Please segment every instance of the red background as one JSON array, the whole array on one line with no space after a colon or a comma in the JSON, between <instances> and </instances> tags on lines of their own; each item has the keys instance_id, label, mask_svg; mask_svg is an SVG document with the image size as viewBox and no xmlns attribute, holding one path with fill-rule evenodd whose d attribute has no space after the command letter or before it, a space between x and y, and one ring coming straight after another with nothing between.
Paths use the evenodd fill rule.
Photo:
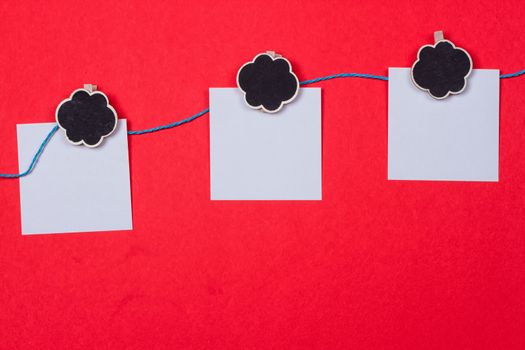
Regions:
<instances>
[{"instance_id":1,"label":"red background","mask_svg":"<svg viewBox=\"0 0 525 350\"><path fill-rule=\"evenodd\" d=\"M21 236L18 180L0 180L0 349L105 349L521 349L525 348L525 234L524 230L525 162L525 77L501 81L500 183L387 182L387 82L349 79L318 83L323 89L323 200L318 202L213 202L209 200L209 126L208 115L178 129L129 138L134 231L32 236ZM262 50L276 50L291 60L301 80L342 72L362 72L386 75L388 66L411 66L420 45L432 42L434 30L444 29L446 37L470 51L477 68L500 68L503 74L525 68L525 6L523 1L397 1L393 4L379 1L252 1L207 2L127 1L116 5L106 1L55 1L3 1L0 5L0 119L0 172L17 172L16 123L53 122L55 106L83 83L97 83L133 131L182 119L208 106L208 87L235 86L236 69Z\"/></svg>"}]
</instances>

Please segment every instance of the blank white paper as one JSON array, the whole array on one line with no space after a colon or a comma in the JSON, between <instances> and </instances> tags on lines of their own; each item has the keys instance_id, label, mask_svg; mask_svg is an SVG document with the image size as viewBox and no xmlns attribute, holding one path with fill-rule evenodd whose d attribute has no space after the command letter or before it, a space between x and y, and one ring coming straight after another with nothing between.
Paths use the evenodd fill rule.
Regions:
<instances>
[{"instance_id":1,"label":"blank white paper","mask_svg":"<svg viewBox=\"0 0 525 350\"><path fill-rule=\"evenodd\" d=\"M463 93L451 96L443 100L437 100L415 87L411 80L409 68L389 68L388 113L388 180L438 180L461 181L498 181L499 125L499 70L474 69L468 79L467 87Z\"/></svg>"},{"instance_id":2,"label":"blank white paper","mask_svg":"<svg viewBox=\"0 0 525 350\"><path fill-rule=\"evenodd\" d=\"M242 92L235 88L210 88L210 150L211 200L322 200L321 90L317 88L301 88L296 100L285 106L279 113L271 114L249 108L244 102Z\"/></svg>"},{"instance_id":3,"label":"blank white paper","mask_svg":"<svg viewBox=\"0 0 525 350\"><path fill-rule=\"evenodd\" d=\"M22 229L22 234L64 233L75 232L122 230L132 230L132 218L129 167L126 120L120 118L116 131L97 148L91 148L73 145L66 141L63 130L58 130L45 149L32 173L20 179L20 194ZM26 170L38 147L56 123L17 124L19 169L21 173Z\"/></svg>"}]
</instances>

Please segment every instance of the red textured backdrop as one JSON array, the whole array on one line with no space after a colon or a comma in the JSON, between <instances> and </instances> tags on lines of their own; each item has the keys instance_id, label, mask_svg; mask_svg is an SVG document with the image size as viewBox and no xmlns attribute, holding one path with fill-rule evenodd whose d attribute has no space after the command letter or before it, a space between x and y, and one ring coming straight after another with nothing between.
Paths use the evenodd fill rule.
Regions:
<instances>
[{"instance_id":1,"label":"red textured backdrop","mask_svg":"<svg viewBox=\"0 0 525 350\"><path fill-rule=\"evenodd\" d=\"M501 83L500 183L387 182L387 83L378 81L345 79L317 84L323 88L323 200L318 202L210 202L209 197L209 125L208 116L174 130L129 138L134 231L32 236L21 236L18 180L0 180L0 349L9 349L395 349L525 349L525 77ZM0 172L17 172L16 123L52 122L57 104L85 82L98 84L134 130L182 119L208 106L208 87L234 86L237 68L262 50L273 49L290 58L301 80L342 72L362 72L386 75L388 66L411 66L419 46L433 41L433 31L443 29L447 37L469 50L477 68L500 68L503 74L525 68L525 4L521 1L397 1L393 4L380 1L240 1L218 2L128 1L115 5L108 1L3 1L0 5Z\"/></svg>"}]
</instances>

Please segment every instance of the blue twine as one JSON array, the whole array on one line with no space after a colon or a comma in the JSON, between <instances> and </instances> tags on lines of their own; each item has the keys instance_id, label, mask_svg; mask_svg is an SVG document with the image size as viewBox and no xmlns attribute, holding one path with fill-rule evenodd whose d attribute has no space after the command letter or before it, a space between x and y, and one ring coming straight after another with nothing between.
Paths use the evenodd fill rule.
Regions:
<instances>
[{"instance_id":1,"label":"blue twine","mask_svg":"<svg viewBox=\"0 0 525 350\"><path fill-rule=\"evenodd\" d=\"M341 78L357 78L372 79L384 81L388 81L388 77L386 76L358 73L339 73L341 74L329 75L300 82L300 85L308 85L324 81ZM131 131L128 131L128 135L140 135L157 132L158 131L169 129L188 123L208 113L210 108L207 108L190 117L176 122L147 129ZM0 178L18 178L23 177L31 173L48 143L58 129L58 125L55 125L46 137L35 154L28 169L24 172L17 174L0 174ZM504 79L518 77L525 74L525 69L514 73L500 75L500 79Z\"/></svg>"},{"instance_id":2,"label":"blue twine","mask_svg":"<svg viewBox=\"0 0 525 350\"><path fill-rule=\"evenodd\" d=\"M140 135L155 132L172 128L179 126L183 124L188 123L208 113L210 108L206 108L200 112L188 118L179 121L164 125L147 129L141 130L132 131L128 131L128 135Z\"/></svg>"},{"instance_id":3,"label":"blue twine","mask_svg":"<svg viewBox=\"0 0 525 350\"><path fill-rule=\"evenodd\" d=\"M31 162L28 169L24 172L17 174L0 174L1 179L2 178L16 178L23 177L31 173L32 172L42 153L54 134L56 133L58 129L58 125L55 125L48 134L38 149Z\"/></svg>"},{"instance_id":4,"label":"blue twine","mask_svg":"<svg viewBox=\"0 0 525 350\"><path fill-rule=\"evenodd\" d=\"M505 75L500 75L500 79L505 79L509 78L518 77L524 74L525 74L525 69L514 73L504 74Z\"/></svg>"},{"instance_id":5,"label":"blue twine","mask_svg":"<svg viewBox=\"0 0 525 350\"><path fill-rule=\"evenodd\" d=\"M358 78L373 79L385 81L389 81L387 76L382 76L369 74L355 73L339 73L341 74L330 75L300 82L301 85L307 85L312 84L323 81L340 78Z\"/></svg>"}]
</instances>

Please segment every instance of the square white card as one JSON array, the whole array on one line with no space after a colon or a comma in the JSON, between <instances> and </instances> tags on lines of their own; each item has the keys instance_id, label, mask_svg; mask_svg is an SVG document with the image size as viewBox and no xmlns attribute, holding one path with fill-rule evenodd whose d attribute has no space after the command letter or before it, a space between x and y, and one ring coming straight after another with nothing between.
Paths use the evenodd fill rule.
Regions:
<instances>
[{"instance_id":1,"label":"square white card","mask_svg":"<svg viewBox=\"0 0 525 350\"><path fill-rule=\"evenodd\" d=\"M97 148L88 148L84 146L76 146L67 142L62 130L58 130L45 149L32 173L20 179L20 194L22 229L22 234L33 234L123 230L132 230L132 220L130 184L126 119L120 119L116 131ZM26 170L38 148L55 123L17 124L19 169L21 173Z\"/></svg>"},{"instance_id":2,"label":"square white card","mask_svg":"<svg viewBox=\"0 0 525 350\"><path fill-rule=\"evenodd\" d=\"M461 181L498 181L499 127L499 89L500 83L499 70L474 69L468 79L467 86L463 93L451 96L443 100L436 100L427 93L419 89L412 83L409 68L389 68L388 95L388 180L438 180Z\"/></svg>"},{"instance_id":3,"label":"square white card","mask_svg":"<svg viewBox=\"0 0 525 350\"><path fill-rule=\"evenodd\" d=\"M301 88L297 98L277 113L271 114L249 108L244 101L242 92L235 88L210 88L210 148L211 200L322 200L322 163L321 124L321 88Z\"/></svg>"}]
</instances>

